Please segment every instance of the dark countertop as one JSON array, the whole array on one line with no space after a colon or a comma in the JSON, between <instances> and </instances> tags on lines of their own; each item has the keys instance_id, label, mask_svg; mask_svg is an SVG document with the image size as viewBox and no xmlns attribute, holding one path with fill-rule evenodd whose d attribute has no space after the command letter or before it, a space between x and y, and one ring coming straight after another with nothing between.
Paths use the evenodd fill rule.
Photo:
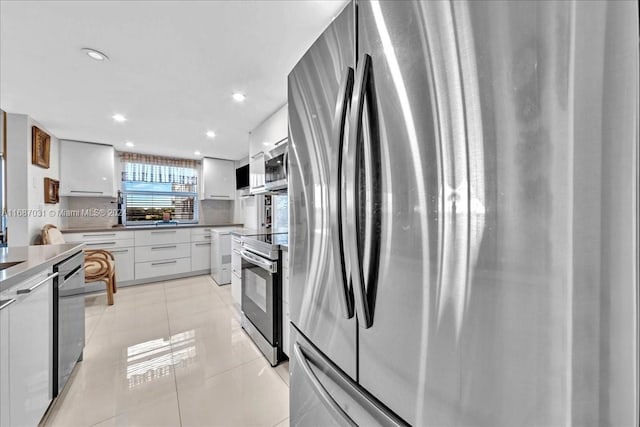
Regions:
<instances>
[{"instance_id":1,"label":"dark countertop","mask_svg":"<svg viewBox=\"0 0 640 427\"><path fill-rule=\"evenodd\" d=\"M166 225L146 225L134 226L112 227L95 227L71 228L61 229L61 233L88 232L122 231L143 230L161 228L205 228L228 227L243 227L243 224L182 224L176 225L172 224Z\"/></svg>"},{"instance_id":2,"label":"dark countertop","mask_svg":"<svg viewBox=\"0 0 640 427\"><path fill-rule=\"evenodd\" d=\"M18 247L12 247L0 248L0 263L23 261L13 266L0 271L0 292L3 292L12 286L21 282L36 274L44 269L62 261L81 251L86 246L83 244L61 244L59 245L49 245Z\"/></svg>"}]
</instances>

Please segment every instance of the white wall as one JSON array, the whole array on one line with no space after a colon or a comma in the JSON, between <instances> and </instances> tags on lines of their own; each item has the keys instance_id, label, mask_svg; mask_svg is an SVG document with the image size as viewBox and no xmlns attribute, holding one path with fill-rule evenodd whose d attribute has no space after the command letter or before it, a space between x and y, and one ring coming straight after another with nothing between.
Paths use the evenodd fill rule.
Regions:
<instances>
[{"instance_id":1,"label":"white wall","mask_svg":"<svg viewBox=\"0 0 640 427\"><path fill-rule=\"evenodd\" d=\"M7 151L6 155L7 169L7 204L8 214L13 209L27 209L32 210L36 213L26 216L7 215L8 245L13 246L23 246L37 243L42 226L49 223L59 226L60 222L57 215L49 216L49 212L58 213L58 204L44 204L44 177L59 180L59 140L40 124L27 115L19 114L7 114ZM31 164L32 144L31 145L32 126L36 126L51 135L50 160L50 167L47 169ZM45 216L38 215L45 212Z\"/></svg>"}]
</instances>

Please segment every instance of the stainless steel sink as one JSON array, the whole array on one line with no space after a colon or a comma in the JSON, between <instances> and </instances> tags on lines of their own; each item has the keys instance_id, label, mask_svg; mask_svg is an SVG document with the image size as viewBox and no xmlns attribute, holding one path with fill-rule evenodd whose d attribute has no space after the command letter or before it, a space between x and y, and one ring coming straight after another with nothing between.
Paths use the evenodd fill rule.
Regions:
<instances>
[{"instance_id":1,"label":"stainless steel sink","mask_svg":"<svg viewBox=\"0 0 640 427\"><path fill-rule=\"evenodd\" d=\"M25 261L16 261L14 262L1 262L0 265L0 271L4 270L11 267L21 263Z\"/></svg>"}]
</instances>

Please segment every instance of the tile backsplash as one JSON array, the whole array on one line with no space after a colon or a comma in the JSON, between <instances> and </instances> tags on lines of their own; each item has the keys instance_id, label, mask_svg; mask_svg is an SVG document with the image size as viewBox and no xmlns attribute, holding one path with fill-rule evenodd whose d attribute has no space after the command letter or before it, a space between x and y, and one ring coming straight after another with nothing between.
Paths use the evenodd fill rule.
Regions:
<instances>
[{"instance_id":1,"label":"tile backsplash","mask_svg":"<svg viewBox=\"0 0 640 427\"><path fill-rule=\"evenodd\" d=\"M61 228L76 228L95 227L97 228L110 227L118 222L117 216L113 215L117 209L116 198L95 197L61 197L60 204L61 209L74 216L63 216L61 220Z\"/></svg>"},{"instance_id":2,"label":"tile backsplash","mask_svg":"<svg viewBox=\"0 0 640 427\"><path fill-rule=\"evenodd\" d=\"M82 215L74 216L63 216L60 224L62 228L82 228L91 227L102 228L111 226L117 224L118 220L116 216L110 215L116 211L117 206L114 198L92 197L61 197L60 208L66 212L77 213L82 213ZM232 223L234 219L234 201L222 200L204 200L200 202L200 213L199 224L219 224Z\"/></svg>"},{"instance_id":3,"label":"tile backsplash","mask_svg":"<svg viewBox=\"0 0 640 427\"><path fill-rule=\"evenodd\" d=\"M219 224L232 223L234 219L234 201L226 200L204 200L200 202L200 223L205 224Z\"/></svg>"}]
</instances>

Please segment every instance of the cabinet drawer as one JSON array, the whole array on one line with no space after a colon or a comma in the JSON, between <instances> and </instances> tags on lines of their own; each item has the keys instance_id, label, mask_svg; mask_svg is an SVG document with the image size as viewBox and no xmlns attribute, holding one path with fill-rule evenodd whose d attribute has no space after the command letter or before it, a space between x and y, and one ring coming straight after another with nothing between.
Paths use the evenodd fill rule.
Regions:
<instances>
[{"instance_id":1,"label":"cabinet drawer","mask_svg":"<svg viewBox=\"0 0 640 427\"><path fill-rule=\"evenodd\" d=\"M197 229L192 229L191 232L191 242L210 242L211 240L211 233L210 229L199 228Z\"/></svg>"},{"instance_id":2,"label":"cabinet drawer","mask_svg":"<svg viewBox=\"0 0 640 427\"><path fill-rule=\"evenodd\" d=\"M189 243L191 240L191 234L189 229L155 229L151 230L139 230L135 231L135 240L136 246L140 246L161 244L184 243Z\"/></svg>"},{"instance_id":3,"label":"cabinet drawer","mask_svg":"<svg viewBox=\"0 0 640 427\"><path fill-rule=\"evenodd\" d=\"M86 249L102 249L111 250L112 248L133 247L134 245L134 239L126 239L122 240L116 240L94 241L86 241Z\"/></svg>"},{"instance_id":4,"label":"cabinet drawer","mask_svg":"<svg viewBox=\"0 0 640 427\"><path fill-rule=\"evenodd\" d=\"M159 261L139 262L135 263L135 279L142 279L179 274L190 272L191 266L191 262L190 258L182 258L178 259L175 259Z\"/></svg>"},{"instance_id":5,"label":"cabinet drawer","mask_svg":"<svg viewBox=\"0 0 640 427\"><path fill-rule=\"evenodd\" d=\"M211 242L195 242L191 244L191 271L210 270L211 264Z\"/></svg>"},{"instance_id":6,"label":"cabinet drawer","mask_svg":"<svg viewBox=\"0 0 640 427\"><path fill-rule=\"evenodd\" d=\"M190 243L181 243L179 244L160 244L148 246L137 246L135 249L135 258L136 262L154 261L181 258L188 258L191 256L190 251Z\"/></svg>"},{"instance_id":7,"label":"cabinet drawer","mask_svg":"<svg viewBox=\"0 0 640 427\"><path fill-rule=\"evenodd\" d=\"M104 232L83 232L63 233L64 238L66 242L79 242L102 241L110 241L117 240L134 239L134 231L106 231Z\"/></svg>"}]
</instances>

